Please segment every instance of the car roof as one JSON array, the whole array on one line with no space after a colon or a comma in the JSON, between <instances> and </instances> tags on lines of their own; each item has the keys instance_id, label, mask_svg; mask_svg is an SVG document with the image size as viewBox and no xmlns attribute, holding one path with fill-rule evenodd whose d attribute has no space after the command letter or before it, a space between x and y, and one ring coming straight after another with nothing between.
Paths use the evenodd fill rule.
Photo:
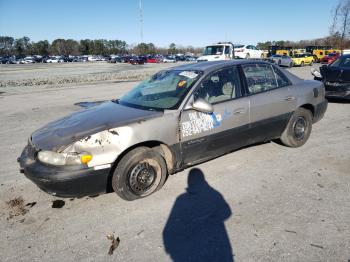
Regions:
<instances>
[{"instance_id":1,"label":"car roof","mask_svg":"<svg viewBox=\"0 0 350 262\"><path fill-rule=\"evenodd\" d=\"M260 63L271 64L260 60L243 60L242 58L242 60L214 61L199 62L190 64L182 65L170 68L172 69L170 70L184 70L182 71L189 70L196 70L200 71L209 72L226 66L235 65L239 65L255 63Z\"/></svg>"}]
</instances>

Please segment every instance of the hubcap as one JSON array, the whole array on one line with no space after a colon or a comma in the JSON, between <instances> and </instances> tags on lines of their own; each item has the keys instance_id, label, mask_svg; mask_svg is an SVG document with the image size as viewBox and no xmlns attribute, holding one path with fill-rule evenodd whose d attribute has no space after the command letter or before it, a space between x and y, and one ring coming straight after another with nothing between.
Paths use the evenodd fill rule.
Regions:
<instances>
[{"instance_id":1,"label":"hubcap","mask_svg":"<svg viewBox=\"0 0 350 262\"><path fill-rule=\"evenodd\" d=\"M144 194L146 192L151 188L154 183L156 176L156 172L154 168L146 162L142 162L144 163L138 163L131 171L129 179L129 184L131 189L135 194L140 195Z\"/></svg>"},{"instance_id":2,"label":"hubcap","mask_svg":"<svg viewBox=\"0 0 350 262\"><path fill-rule=\"evenodd\" d=\"M296 139L298 140L302 140L304 138L307 124L306 125L306 120L302 117L298 117L296 121L295 120L294 129L294 134Z\"/></svg>"}]
</instances>

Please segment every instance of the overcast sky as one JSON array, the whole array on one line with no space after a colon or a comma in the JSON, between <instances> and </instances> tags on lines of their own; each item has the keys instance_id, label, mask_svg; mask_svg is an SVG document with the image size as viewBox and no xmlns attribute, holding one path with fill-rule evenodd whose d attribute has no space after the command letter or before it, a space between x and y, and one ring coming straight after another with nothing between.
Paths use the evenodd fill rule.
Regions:
<instances>
[{"instance_id":1,"label":"overcast sky","mask_svg":"<svg viewBox=\"0 0 350 262\"><path fill-rule=\"evenodd\" d=\"M327 36L331 20L331 10L339 0L291 0L287 1L277 0L223 0L219 1L211 0L142 0L143 14L143 42L152 42L156 45L166 47L173 42L179 45L203 46L219 41L232 41L233 43L252 44L269 40L291 40L312 39ZM16 37L28 36L32 41L45 40L51 41L57 38L70 38L78 40L87 38L92 39L115 39L124 40L129 44L138 44L141 40L139 0L0 0L0 35L6 35Z\"/></svg>"}]
</instances>

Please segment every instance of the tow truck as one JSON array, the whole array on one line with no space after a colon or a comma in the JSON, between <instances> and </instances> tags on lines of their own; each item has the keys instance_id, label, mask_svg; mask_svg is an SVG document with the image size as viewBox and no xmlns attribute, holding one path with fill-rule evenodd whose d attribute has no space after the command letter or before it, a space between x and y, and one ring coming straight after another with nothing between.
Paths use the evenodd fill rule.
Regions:
<instances>
[{"instance_id":1,"label":"tow truck","mask_svg":"<svg viewBox=\"0 0 350 262\"><path fill-rule=\"evenodd\" d=\"M231 60L235 58L234 47L234 45L230 42L218 42L218 43L211 45L206 46L204 49L203 55L197 59L197 62L211 61L224 60Z\"/></svg>"}]
</instances>

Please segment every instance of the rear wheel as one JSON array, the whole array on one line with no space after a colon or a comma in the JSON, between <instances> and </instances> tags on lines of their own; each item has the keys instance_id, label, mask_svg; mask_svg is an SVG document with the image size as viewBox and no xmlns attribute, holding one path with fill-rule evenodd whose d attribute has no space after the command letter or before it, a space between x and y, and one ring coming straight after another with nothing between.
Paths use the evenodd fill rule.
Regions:
<instances>
[{"instance_id":1,"label":"rear wheel","mask_svg":"<svg viewBox=\"0 0 350 262\"><path fill-rule=\"evenodd\" d=\"M281 142L285 145L291 147L299 147L305 144L309 137L311 133L312 127L312 113L308 110L303 108L299 108L294 112L280 138Z\"/></svg>"},{"instance_id":2,"label":"rear wheel","mask_svg":"<svg viewBox=\"0 0 350 262\"><path fill-rule=\"evenodd\" d=\"M112 186L115 192L122 198L129 201L145 197L159 190L165 183L167 175L167 170L165 161L161 155L156 151L150 148L144 147L139 147L128 152L119 162L114 172L112 179Z\"/></svg>"}]
</instances>

